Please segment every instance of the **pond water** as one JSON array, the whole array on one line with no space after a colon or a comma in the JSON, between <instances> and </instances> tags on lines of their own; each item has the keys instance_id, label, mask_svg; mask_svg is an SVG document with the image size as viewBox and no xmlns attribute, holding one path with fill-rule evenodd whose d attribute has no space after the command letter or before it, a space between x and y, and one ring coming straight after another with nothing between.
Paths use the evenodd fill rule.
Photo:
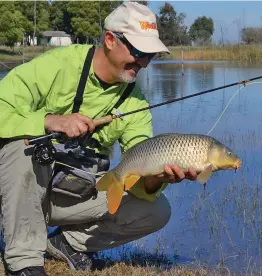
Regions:
<instances>
[{"instance_id":1,"label":"pond water","mask_svg":"<svg viewBox=\"0 0 262 276\"><path fill-rule=\"evenodd\" d=\"M172 207L172 216L165 228L158 232L117 249L109 250L108 253L116 258L133 250L138 250L154 253L164 253L172 262L212 266L227 266L230 270L248 273L252 271L262 270L262 168L262 113L261 109L262 99L262 79L260 83L254 83L243 88L234 98L210 135L214 137L232 149L242 160L243 164L239 171L221 171L214 174L207 184L206 192L198 182L183 181L179 184L169 185L165 192ZM239 65L228 62L214 62L192 61L184 63L184 75L181 74L181 64L176 61L154 61L148 68L141 71L138 81L142 90L150 104L154 104L243 80L253 78L261 75L261 68L256 65ZM154 135L170 132L207 134L211 129L226 107L232 96L241 86L239 85L157 108L152 110L154 130ZM119 161L120 153L117 145L110 165L114 167Z\"/></svg>"},{"instance_id":2,"label":"pond water","mask_svg":"<svg viewBox=\"0 0 262 276\"><path fill-rule=\"evenodd\" d=\"M237 93L210 135L214 137L232 149L242 160L243 164L241 169L236 173L232 171L224 171L216 172L208 182L205 192L202 185L195 182L185 181L168 187L164 192L172 207L172 216L168 224L160 231L135 242L130 245L151 252L161 252L177 263L185 263L218 267L225 266L234 271L242 272L261 271L262 263L262 182L261 178L262 160L262 113L261 109L262 99L262 81L248 85ZM155 61L146 69L141 72L138 80L142 90L150 104L154 104L236 82L256 77L261 75L261 67L254 65L238 65L228 62L202 62L192 61L184 63L184 75L181 74L181 64L176 61ZM154 135L171 132L208 134L228 104L232 96L241 86L239 85L157 108L152 110L154 130ZM116 146L116 152L112 159L112 167L119 163L119 152Z\"/></svg>"}]
</instances>

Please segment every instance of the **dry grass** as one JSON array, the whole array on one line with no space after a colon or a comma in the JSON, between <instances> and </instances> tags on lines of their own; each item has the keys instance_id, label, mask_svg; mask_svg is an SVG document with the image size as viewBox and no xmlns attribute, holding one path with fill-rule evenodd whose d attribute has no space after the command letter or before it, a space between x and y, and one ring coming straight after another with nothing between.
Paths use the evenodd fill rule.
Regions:
<instances>
[{"instance_id":1,"label":"dry grass","mask_svg":"<svg viewBox=\"0 0 262 276\"><path fill-rule=\"evenodd\" d=\"M223 47L221 46L213 46L207 47L193 47L189 46L181 47L170 47L172 58L181 59L181 48L183 51L184 59L187 60L232 60L244 62L262 62L262 47L259 45L228 45Z\"/></svg>"},{"instance_id":2,"label":"dry grass","mask_svg":"<svg viewBox=\"0 0 262 276\"><path fill-rule=\"evenodd\" d=\"M123 276L121 275L130 276L143 276L157 276L155 275L164 276L172 275L181 276L204 276L211 275L211 272L202 268L198 269L194 269L183 268L179 267L168 270L161 269L156 267L147 266L145 267L129 265L124 263L118 263L111 266L101 271L87 272L79 272L75 273L69 270L65 263L54 261L48 261L46 264L46 269L51 276L62 276L66 275L71 276ZM218 275L225 275L224 272L220 271L224 274L215 274Z\"/></svg>"},{"instance_id":3,"label":"dry grass","mask_svg":"<svg viewBox=\"0 0 262 276\"><path fill-rule=\"evenodd\" d=\"M129 276L168 276L172 275L179 276L224 276L237 276L237 274L230 273L227 269L216 269L215 271L211 271L202 267L191 269L193 268L179 267L175 267L171 269L165 270L160 268L149 266L136 266L130 265L123 263L117 263L101 271L96 270L92 272L75 272L69 269L67 265L63 262L52 260L45 263L45 268L49 276L124 276L122 275ZM4 270L3 265L0 265L0 276L4 276ZM255 276L255 274L250 274L250 276Z\"/></svg>"},{"instance_id":4,"label":"dry grass","mask_svg":"<svg viewBox=\"0 0 262 276\"><path fill-rule=\"evenodd\" d=\"M173 47L169 47L171 52L171 56L168 55L161 58L176 59L181 59L181 49L183 49L184 57L185 60L234 60L244 62L262 62L262 49L261 45L232 45L220 46L212 45L208 47L179 46ZM27 61L40 54L44 52L53 48L49 46L28 46L23 48L22 46L12 49L8 47L0 46L0 62L22 62L23 60Z\"/></svg>"}]
</instances>

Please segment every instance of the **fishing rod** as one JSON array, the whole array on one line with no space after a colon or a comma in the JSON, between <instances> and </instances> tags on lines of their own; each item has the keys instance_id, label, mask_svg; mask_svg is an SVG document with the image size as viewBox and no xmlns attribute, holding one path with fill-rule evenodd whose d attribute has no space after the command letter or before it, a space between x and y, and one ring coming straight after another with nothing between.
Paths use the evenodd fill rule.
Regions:
<instances>
[{"instance_id":1,"label":"fishing rod","mask_svg":"<svg viewBox=\"0 0 262 276\"><path fill-rule=\"evenodd\" d=\"M166 101L158 104L150 105L147 107L139 109L124 113L118 114L108 115L94 120L95 127L97 127L101 125L107 124L111 122L115 119L121 118L122 117L140 112L146 110L152 109L161 106L180 101L194 97L209 93L216 91L234 86L243 84L245 87L246 83L248 83L252 81L257 80L262 78L262 76L258 76L253 78L236 82L226 85L207 90L178 98L171 100ZM33 145L47 139L51 139L56 138L62 135L63 134L55 132L53 133L41 136L36 138L30 139L26 139L25 141L25 145Z\"/></svg>"}]
</instances>

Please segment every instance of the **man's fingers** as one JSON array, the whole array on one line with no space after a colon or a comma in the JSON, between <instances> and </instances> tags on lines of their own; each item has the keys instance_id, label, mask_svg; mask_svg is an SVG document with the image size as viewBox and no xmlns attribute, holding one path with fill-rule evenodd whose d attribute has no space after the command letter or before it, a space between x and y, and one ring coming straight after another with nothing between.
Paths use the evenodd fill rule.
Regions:
<instances>
[{"instance_id":1,"label":"man's fingers","mask_svg":"<svg viewBox=\"0 0 262 276\"><path fill-rule=\"evenodd\" d=\"M81 136L85 135L88 131L89 129L87 125L81 121L78 121L77 125L79 132Z\"/></svg>"},{"instance_id":2,"label":"man's fingers","mask_svg":"<svg viewBox=\"0 0 262 276\"><path fill-rule=\"evenodd\" d=\"M78 114L78 118L86 125L88 126L88 130L91 134L95 129L95 125L93 119L90 118L82 115L80 114Z\"/></svg>"},{"instance_id":3,"label":"man's fingers","mask_svg":"<svg viewBox=\"0 0 262 276\"><path fill-rule=\"evenodd\" d=\"M166 165L165 168L165 172L168 176L168 181L171 183L178 182L182 181L185 177L185 175L182 169L177 165Z\"/></svg>"},{"instance_id":4,"label":"man's fingers","mask_svg":"<svg viewBox=\"0 0 262 276\"><path fill-rule=\"evenodd\" d=\"M197 174L195 170L196 169L190 168L189 168L187 173L186 174L186 178L190 180L196 180L197 178Z\"/></svg>"},{"instance_id":5,"label":"man's fingers","mask_svg":"<svg viewBox=\"0 0 262 276\"><path fill-rule=\"evenodd\" d=\"M172 183L178 183L182 181L182 180L186 178L186 179L194 181L197 179L197 174L194 168L189 168L187 172L184 172L177 164L171 165L172 164L168 164L164 166L164 172L160 174L156 175L158 181Z\"/></svg>"},{"instance_id":6,"label":"man's fingers","mask_svg":"<svg viewBox=\"0 0 262 276\"><path fill-rule=\"evenodd\" d=\"M176 177L176 179L181 180L183 180L185 177L185 175L183 171L179 166L175 164L176 165L172 165L171 168L173 172L173 173Z\"/></svg>"},{"instance_id":7,"label":"man's fingers","mask_svg":"<svg viewBox=\"0 0 262 276\"><path fill-rule=\"evenodd\" d=\"M166 174L170 176L174 175L174 174L173 170L172 170L170 165L165 165L164 170Z\"/></svg>"},{"instance_id":8,"label":"man's fingers","mask_svg":"<svg viewBox=\"0 0 262 276\"><path fill-rule=\"evenodd\" d=\"M65 132L65 133L68 137L72 138L80 136L80 132L78 126L76 125L69 125L64 132Z\"/></svg>"}]
</instances>

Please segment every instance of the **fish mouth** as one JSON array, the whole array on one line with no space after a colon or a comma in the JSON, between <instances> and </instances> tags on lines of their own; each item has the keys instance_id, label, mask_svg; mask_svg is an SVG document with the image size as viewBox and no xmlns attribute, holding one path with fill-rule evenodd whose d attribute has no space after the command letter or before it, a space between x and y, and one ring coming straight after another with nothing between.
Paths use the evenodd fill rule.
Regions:
<instances>
[{"instance_id":1,"label":"fish mouth","mask_svg":"<svg viewBox=\"0 0 262 276\"><path fill-rule=\"evenodd\" d=\"M235 169L237 169L235 170L240 169L242 161L241 161L239 158L235 164Z\"/></svg>"}]
</instances>

